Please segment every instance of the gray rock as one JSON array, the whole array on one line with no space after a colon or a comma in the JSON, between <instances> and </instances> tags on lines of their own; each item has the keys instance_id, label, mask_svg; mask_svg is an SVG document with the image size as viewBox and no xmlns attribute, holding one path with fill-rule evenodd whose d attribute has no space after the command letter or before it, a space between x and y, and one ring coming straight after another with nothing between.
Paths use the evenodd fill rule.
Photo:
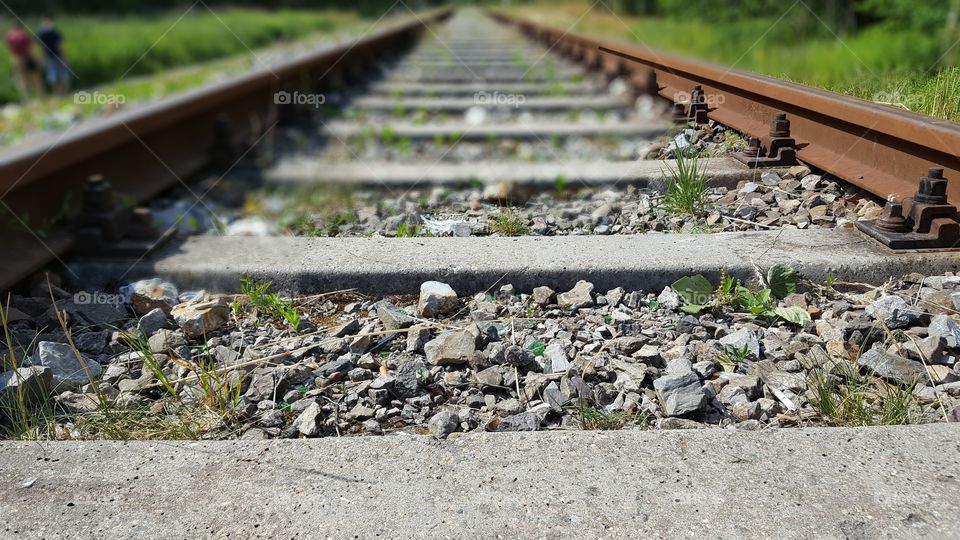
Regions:
<instances>
[{"instance_id":1,"label":"gray rock","mask_svg":"<svg viewBox=\"0 0 960 540\"><path fill-rule=\"evenodd\" d=\"M182 332L161 329L153 335L149 337L148 342L151 351L155 354L165 353L186 345L187 342Z\"/></svg>"},{"instance_id":2,"label":"gray rock","mask_svg":"<svg viewBox=\"0 0 960 540\"><path fill-rule=\"evenodd\" d=\"M406 328L412 325L416 321L407 312L387 301L380 301L375 304L375 308L376 314L384 326L385 330L394 330Z\"/></svg>"},{"instance_id":3,"label":"gray rock","mask_svg":"<svg viewBox=\"0 0 960 540\"><path fill-rule=\"evenodd\" d=\"M567 401L556 382L550 382L543 391L543 397L546 403L556 412L562 412L562 407Z\"/></svg>"},{"instance_id":4,"label":"gray rock","mask_svg":"<svg viewBox=\"0 0 960 540\"><path fill-rule=\"evenodd\" d=\"M104 352L108 345L110 340L110 331L104 330L103 331L85 332L74 336L74 343L81 352L87 353L93 355L98 355Z\"/></svg>"},{"instance_id":5,"label":"gray rock","mask_svg":"<svg viewBox=\"0 0 960 540\"><path fill-rule=\"evenodd\" d=\"M568 356L561 343L555 340L546 347L543 355L545 366L544 371L547 373L565 373L570 368L570 364Z\"/></svg>"},{"instance_id":6,"label":"gray rock","mask_svg":"<svg viewBox=\"0 0 960 540\"><path fill-rule=\"evenodd\" d=\"M398 397L402 399L416 396L419 392L420 382L419 373L424 367L422 363L416 360L412 359L400 363L397 368L393 389L393 393Z\"/></svg>"},{"instance_id":7,"label":"gray rock","mask_svg":"<svg viewBox=\"0 0 960 540\"><path fill-rule=\"evenodd\" d=\"M17 400L22 396L25 404L35 404L42 403L49 395L53 387L53 372L49 367L41 366L30 366L0 373L0 406L5 407L13 403L9 400ZM0 409L1 414L4 409Z\"/></svg>"},{"instance_id":8,"label":"gray rock","mask_svg":"<svg viewBox=\"0 0 960 540\"><path fill-rule=\"evenodd\" d=\"M580 279L570 291L563 293L557 295L557 301L560 308L565 309L579 309L584 307L588 307L593 305L592 293L594 288L594 284Z\"/></svg>"},{"instance_id":9,"label":"gray rock","mask_svg":"<svg viewBox=\"0 0 960 540\"><path fill-rule=\"evenodd\" d=\"M257 368L253 372L250 384L244 396L251 402L257 402L274 399L274 396L282 396L288 388L289 384L289 380L279 375L275 369L271 368Z\"/></svg>"},{"instance_id":10,"label":"gray rock","mask_svg":"<svg viewBox=\"0 0 960 540\"><path fill-rule=\"evenodd\" d=\"M170 283L157 278L138 281L121 288L120 292L133 307L137 313L147 313L155 309L161 309L167 316L171 313L173 307L180 303L179 294L176 287Z\"/></svg>"},{"instance_id":11,"label":"gray rock","mask_svg":"<svg viewBox=\"0 0 960 540\"><path fill-rule=\"evenodd\" d=\"M667 375L654 380L654 387L667 415L672 416L679 416L699 411L707 405L708 399L697 375L691 372L679 375Z\"/></svg>"},{"instance_id":12,"label":"gray rock","mask_svg":"<svg viewBox=\"0 0 960 540\"><path fill-rule=\"evenodd\" d=\"M497 387L502 385L502 376L500 372L500 368L496 365L476 373L475 376L477 383L482 387Z\"/></svg>"},{"instance_id":13,"label":"gray rock","mask_svg":"<svg viewBox=\"0 0 960 540\"><path fill-rule=\"evenodd\" d=\"M156 308L144 315L139 319L138 326L143 333L148 337L153 335L159 330L169 328L167 317L163 310Z\"/></svg>"},{"instance_id":14,"label":"gray rock","mask_svg":"<svg viewBox=\"0 0 960 540\"><path fill-rule=\"evenodd\" d=\"M760 358L760 344L758 339L753 331L747 328L742 328L719 339L719 343L723 346L738 350L742 350L745 347L754 358Z\"/></svg>"},{"instance_id":15,"label":"gray rock","mask_svg":"<svg viewBox=\"0 0 960 540\"><path fill-rule=\"evenodd\" d=\"M556 294L554 290L549 287L543 286L541 287L537 287L533 289L532 300L535 304L542 306L547 306L552 302Z\"/></svg>"},{"instance_id":16,"label":"gray rock","mask_svg":"<svg viewBox=\"0 0 960 540\"><path fill-rule=\"evenodd\" d=\"M443 331L435 339L428 342L424 348L428 363L435 365L450 365L465 364L475 360L477 355L475 336L466 330Z\"/></svg>"},{"instance_id":17,"label":"gray rock","mask_svg":"<svg viewBox=\"0 0 960 540\"><path fill-rule=\"evenodd\" d=\"M446 439L449 435L457 430L460 423L460 419L457 413L449 410L442 410L431 417L428 423L428 427L432 435L437 439Z\"/></svg>"},{"instance_id":18,"label":"gray rock","mask_svg":"<svg viewBox=\"0 0 960 540\"><path fill-rule=\"evenodd\" d=\"M328 378L336 373L345 373L350 371L355 366L350 356L346 354L340 356L335 359L329 360L320 365L320 367L316 370L317 376L324 378Z\"/></svg>"},{"instance_id":19,"label":"gray rock","mask_svg":"<svg viewBox=\"0 0 960 540\"><path fill-rule=\"evenodd\" d=\"M881 377L895 381L905 385L911 385L925 378L926 373L921 363L890 354L875 346L859 357L858 363L860 367L869 369Z\"/></svg>"},{"instance_id":20,"label":"gray rock","mask_svg":"<svg viewBox=\"0 0 960 540\"><path fill-rule=\"evenodd\" d=\"M68 391L63 393L55 398L56 403L62 408L69 413L78 414L87 414L95 412L99 407L99 403L95 395L84 393L77 393Z\"/></svg>"},{"instance_id":21,"label":"gray rock","mask_svg":"<svg viewBox=\"0 0 960 540\"><path fill-rule=\"evenodd\" d=\"M329 336L333 337L345 337L357 333L361 327L359 320L355 319L350 319L352 320L331 329Z\"/></svg>"},{"instance_id":22,"label":"gray rock","mask_svg":"<svg viewBox=\"0 0 960 540\"><path fill-rule=\"evenodd\" d=\"M295 419L292 425L303 435L307 437L315 437L319 432L319 427L318 423L321 413L321 408L318 403L313 402Z\"/></svg>"},{"instance_id":23,"label":"gray rock","mask_svg":"<svg viewBox=\"0 0 960 540\"><path fill-rule=\"evenodd\" d=\"M418 312L421 317L430 318L440 314L444 314L456 310L458 303L458 297L455 291L448 285L444 283L435 281L425 281L420 288L420 295L418 305Z\"/></svg>"},{"instance_id":24,"label":"gray rock","mask_svg":"<svg viewBox=\"0 0 960 540\"><path fill-rule=\"evenodd\" d=\"M663 288L663 290L657 298L657 302L660 307L669 310L675 310L681 306L681 300L679 296L670 286Z\"/></svg>"},{"instance_id":25,"label":"gray rock","mask_svg":"<svg viewBox=\"0 0 960 540\"><path fill-rule=\"evenodd\" d=\"M362 403L359 403L355 406L347 414L348 418L358 421L363 421L374 417L375 413L374 409L369 407Z\"/></svg>"},{"instance_id":26,"label":"gray rock","mask_svg":"<svg viewBox=\"0 0 960 540\"><path fill-rule=\"evenodd\" d=\"M934 315L928 327L928 332L929 336L939 336L946 339L946 346L950 348L960 348L960 325L952 318L946 315Z\"/></svg>"},{"instance_id":27,"label":"gray rock","mask_svg":"<svg viewBox=\"0 0 960 540\"><path fill-rule=\"evenodd\" d=\"M497 430L502 432L521 431L536 431L540 430L541 422L541 418L534 412L528 411L503 418L500 422Z\"/></svg>"},{"instance_id":28,"label":"gray rock","mask_svg":"<svg viewBox=\"0 0 960 540\"><path fill-rule=\"evenodd\" d=\"M914 324L918 322L921 316L920 312L910 307L904 299L898 296L892 295L888 295L877 300L866 307L866 312L877 320L882 322L887 327L893 329L906 327Z\"/></svg>"},{"instance_id":29,"label":"gray rock","mask_svg":"<svg viewBox=\"0 0 960 540\"><path fill-rule=\"evenodd\" d=\"M43 341L38 344L33 360L33 365L50 367L52 373L53 391L72 390L91 382L88 376L96 379L100 375L101 367L98 363L82 356L78 359L75 353L69 345L53 342Z\"/></svg>"},{"instance_id":30,"label":"gray rock","mask_svg":"<svg viewBox=\"0 0 960 540\"><path fill-rule=\"evenodd\" d=\"M406 345L406 351L411 353L415 352L422 353L424 350L425 344L429 341L431 333L430 327L426 325L413 325L407 334Z\"/></svg>"}]
</instances>

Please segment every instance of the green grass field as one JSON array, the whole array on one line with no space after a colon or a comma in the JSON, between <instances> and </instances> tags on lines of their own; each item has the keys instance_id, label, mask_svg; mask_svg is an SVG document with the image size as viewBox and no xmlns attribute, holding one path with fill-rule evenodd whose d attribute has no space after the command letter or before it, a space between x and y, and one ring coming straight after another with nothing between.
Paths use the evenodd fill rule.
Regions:
<instances>
[{"instance_id":1,"label":"green grass field","mask_svg":"<svg viewBox=\"0 0 960 540\"><path fill-rule=\"evenodd\" d=\"M794 27L788 19L747 19L716 24L693 18L680 20L674 19L615 16L603 6L596 7L580 18L590 8L590 4L579 1L553 3L545 10L542 4L523 8L522 14L562 28L573 26L578 31L642 43L654 49L675 52L730 66L893 105L929 115L960 121L960 67L944 68L938 64L941 54L941 36L891 26L874 26L855 34L838 38L824 28L812 34Z\"/></svg>"},{"instance_id":2,"label":"green grass field","mask_svg":"<svg viewBox=\"0 0 960 540\"><path fill-rule=\"evenodd\" d=\"M332 12L290 11L268 11L249 9L218 10L214 13L199 5L184 16L182 12L172 12L162 16L113 18L65 16L56 20L64 37L64 47L71 69L78 78L72 84L77 88L90 87L123 78L130 78L240 53L285 40L293 39L315 32L330 30L354 16ZM19 99L10 76L0 77L0 103L15 101ZM0 73L11 73L9 55L0 53ZM33 29L38 28L38 21L27 19L26 24ZM35 47L36 54L40 54L40 47Z\"/></svg>"}]
</instances>

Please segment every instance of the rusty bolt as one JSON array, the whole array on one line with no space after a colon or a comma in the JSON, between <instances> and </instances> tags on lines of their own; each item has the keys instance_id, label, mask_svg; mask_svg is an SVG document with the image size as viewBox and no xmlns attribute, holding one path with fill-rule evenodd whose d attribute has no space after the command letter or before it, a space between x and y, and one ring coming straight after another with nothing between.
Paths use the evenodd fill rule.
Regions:
<instances>
[{"instance_id":1,"label":"rusty bolt","mask_svg":"<svg viewBox=\"0 0 960 540\"><path fill-rule=\"evenodd\" d=\"M762 154L762 148L761 143L759 138L755 137L751 137L749 141L748 146L742 152L744 156L751 157L760 157Z\"/></svg>"},{"instance_id":2,"label":"rusty bolt","mask_svg":"<svg viewBox=\"0 0 960 540\"><path fill-rule=\"evenodd\" d=\"M112 209L114 205L113 193L111 184L100 174L89 176L85 185L83 193L84 207L86 212L97 212L108 211Z\"/></svg>"},{"instance_id":3,"label":"rusty bolt","mask_svg":"<svg viewBox=\"0 0 960 540\"><path fill-rule=\"evenodd\" d=\"M786 138L790 137L790 122L787 117L786 113L778 112L775 117L775 118L771 124L770 135L771 137Z\"/></svg>"},{"instance_id":4,"label":"rusty bolt","mask_svg":"<svg viewBox=\"0 0 960 540\"><path fill-rule=\"evenodd\" d=\"M902 203L895 201L891 196L887 201L884 207L883 214L877 219L876 226L891 232L906 232L908 229L907 223L903 215L903 207Z\"/></svg>"},{"instance_id":5,"label":"rusty bolt","mask_svg":"<svg viewBox=\"0 0 960 540\"><path fill-rule=\"evenodd\" d=\"M914 197L914 200L919 203L936 204L947 204L947 198L946 193L948 180L944 176L944 169L940 168L930 168L927 175L921 178L918 191Z\"/></svg>"},{"instance_id":6,"label":"rusty bolt","mask_svg":"<svg viewBox=\"0 0 960 540\"><path fill-rule=\"evenodd\" d=\"M672 109L672 118L674 122L678 124L685 124L687 121L687 113L683 104L681 103L674 103Z\"/></svg>"},{"instance_id":7,"label":"rusty bolt","mask_svg":"<svg viewBox=\"0 0 960 540\"><path fill-rule=\"evenodd\" d=\"M700 104L705 103L705 96L701 85L695 85L692 91L691 96L691 102L694 104Z\"/></svg>"},{"instance_id":8,"label":"rusty bolt","mask_svg":"<svg viewBox=\"0 0 960 540\"><path fill-rule=\"evenodd\" d=\"M152 226L154 221L151 209L147 207L139 206L133 209L132 214L132 222L137 225L148 226Z\"/></svg>"}]
</instances>

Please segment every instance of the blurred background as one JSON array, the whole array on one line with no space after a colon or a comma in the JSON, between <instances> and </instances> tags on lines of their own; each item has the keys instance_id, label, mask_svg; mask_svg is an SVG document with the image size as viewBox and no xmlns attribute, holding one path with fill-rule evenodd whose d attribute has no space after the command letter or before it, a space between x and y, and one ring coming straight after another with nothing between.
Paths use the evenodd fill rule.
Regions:
<instances>
[{"instance_id":1,"label":"blurred background","mask_svg":"<svg viewBox=\"0 0 960 540\"><path fill-rule=\"evenodd\" d=\"M3 0L0 4L0 27L5 34L20 20L34 38L48 13L63 38L63 54L70 72L71 90L97 89L124 96L125 104L152 99L242 72L305 48L358 36L417 11L447 4L479 4L506 9L556 26L632 42L827 89L955 121L960 120L960 0L618 0L502 1L354 0L349 2L318 0L233 0L228 5L198 0ZM103 108L103 103L80 103L68 93L56 97L48 86L45 96L25 101L14 83L14 68L10 53L0 55L0 143L11 144L31 130L57 128ZM33 53L42 59L43 50L36 44Z\"/></svg>"}]
</instances>

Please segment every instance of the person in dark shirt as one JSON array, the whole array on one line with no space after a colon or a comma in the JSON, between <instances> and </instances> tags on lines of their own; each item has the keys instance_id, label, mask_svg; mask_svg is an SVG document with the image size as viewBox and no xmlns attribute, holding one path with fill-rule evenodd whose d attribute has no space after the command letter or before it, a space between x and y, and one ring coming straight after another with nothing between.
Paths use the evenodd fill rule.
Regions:
<instances>
[{"instance_id":1,"label":"person in dark shirt","mask_svg":"<svg viewBox=\"0 0 960 540\"><path fill-rule=\"evenodd\" d=\"M28 99L32 95L43 96L43 86L40 76L40 66L33 54L31 38L19 20L4 38L11 54L16 86L23 100Z\"/></svg>"},{"instance_id":2,"label":"person in dark shirt","mask_svg":"<svg viewBox=\"0 0 960 540\"><path fill-rule=\"evenodd\" d=\"M47 82L56 94L63 95L69 90L71 74L62 50L62 36L50 15L44 17L43 21L39 30L37 36L43 47L45 58L45 67Z\"/></svg>"}]
</instances>

